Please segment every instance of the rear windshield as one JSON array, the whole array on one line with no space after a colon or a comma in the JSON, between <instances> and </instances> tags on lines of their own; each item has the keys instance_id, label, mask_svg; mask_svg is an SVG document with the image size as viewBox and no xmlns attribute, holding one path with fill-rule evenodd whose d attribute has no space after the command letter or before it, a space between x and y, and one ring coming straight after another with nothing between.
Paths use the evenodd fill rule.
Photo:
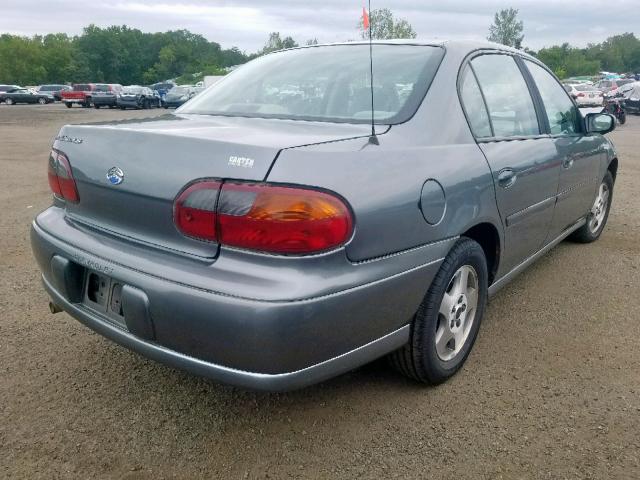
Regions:
<instances>
[{"instance_id":1,"label":"rear windshield","mask_svg":"<svg viewBox=\"0 0 640 480\"><path fill-rule=\"evenodd\" d=\"M78 84L73 86L73 90L76 91L87 91L91 90L91 89L90 85L86 84Z\"/></svg>"},{"instance_id":2,"label":"rear windshield","mask_svg":"<svg viewBox=\"0 0 640 480\"><path fill-rule=\"evenodd\" d=\"M371 122L371 103L369 46L365 44L353 44L295 49L261 57L238 69L178 110L183 113L358 123ZM444 54L443 48L430 46L375 44L373 48L375 122L388 124L404 122L412 116L426 93Z\"/></svg>"},{"instance_id":3,"label":"rear windshield","mask_svg":"<svg viewBox=\"0 0 640 480\"><path fill-rule=\"evenodd\" d=\"M592 86L588 85L578 85L574 88L579 91L591 91L595 89Z\"/></svg>"},{"instance_id":4,"label":"rear windshield","mask_svg":"<svg viewBox=\"0 0 640 480\"><path fill-rule=\"evenodd\" d=\"M175 87L170 90L171 95L172 94L185 94L189 93L190 89L190 87Z\"/></svg>"},{"instance_id":5,"label":"rear windshield","mask_svg":"<svg viewBox=\"0 0 640 480\"><path fill-rule=\"evenodd\" d=\"M168 83L159 83L151 86L151 88L155 89L156 90L168 90L174 87L174 84Z\"/></svg>"},{"instance_id":6,"label":"rear windshield","mask_svg":"<svg viewBox=\"0 0 640 480\"><path fill-rule=\"evenodd\" d=\"M143 89L143 87L137 86L127 86L122 89L123 94L124 93L133 94L138 94L142 93Z\"/></svg>"},{"instance_id":7,"label":"rear windshield","mask_svg":"<svg viewBox=\"0 0 640 480\"><path fill-rule=\"evenodd\" d=\"M95 91L98 92L106 92L110 91L109 85L103 84L99 84L95 86Z\"/></svg>"}]
</instances>

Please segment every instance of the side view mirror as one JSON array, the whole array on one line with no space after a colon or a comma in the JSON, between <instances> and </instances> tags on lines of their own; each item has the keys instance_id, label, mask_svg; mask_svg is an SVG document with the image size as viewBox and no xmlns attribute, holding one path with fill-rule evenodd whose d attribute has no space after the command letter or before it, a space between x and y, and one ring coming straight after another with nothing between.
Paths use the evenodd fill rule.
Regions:
<instances>
[{"instance_id":1,"label":"side view mirror","mask_svg":"<svg viewBox=\"0 0 640 480\"><path fill-rule=\"evenodd\" d=\"M603 135L612 131L615 129L615 118L613 115L606 113L590 113L586 115L585 120L586 129L587 133L599 133Z\"/></svg>"}]
</instances>

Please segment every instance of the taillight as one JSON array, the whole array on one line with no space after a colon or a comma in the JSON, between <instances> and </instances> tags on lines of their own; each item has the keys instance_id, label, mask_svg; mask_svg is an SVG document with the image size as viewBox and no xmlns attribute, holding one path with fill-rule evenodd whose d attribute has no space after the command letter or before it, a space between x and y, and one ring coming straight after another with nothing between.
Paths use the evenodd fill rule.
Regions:
<instances>
[{"instance_id":1,"label":"taillight","mask_svg":"<svg viewBox=\"0 0 640 480\"><path fill-rule=\"evenodd\" d=\"M580 93L576 96L581 97L585 97L585 94L584 93Z\"/></svg>"},{"instance_id":2,"label":"taillight","mask_svg":"<svg viewBox=\"0 0 640 480\"><path fill-rule=\"evenodd\" d=\"M217 241L216 216L216 208L219 191L221 183L214 181L201 181L193 184L183 191L176 201L174 211L174 220L178 229L185 235L199 239L209 241Z\"/></svg>"},{"instance_id":3,"label":"taillight","mask_svg":"<svg viewBox=\"0 0 640 480\"><path fill-rule=\"evenodd\" d=\"M74 178L73 177L71 166L68 159L65 154L52 148L50 154L48 168L48 177L50 188L56 196L73 203L79 202L79 196Z\"/></svg>"},{"instance_id":4,"label":"taillight","mask_svg":"<svg viewBox=\"0 0 640 480\"><path fill-rule=\"evenodd\" d=\"M189 186L175 201L175 221L178 228L183 234L204 240L217 241L224 245L263 252L283 254L309 254L330 250L346 243L352 234L353 222L350 210L342 200L333 194L304 188L263 184L237 183L221 183L210 181L202 181Z\"/></svg>"}]
</instances>

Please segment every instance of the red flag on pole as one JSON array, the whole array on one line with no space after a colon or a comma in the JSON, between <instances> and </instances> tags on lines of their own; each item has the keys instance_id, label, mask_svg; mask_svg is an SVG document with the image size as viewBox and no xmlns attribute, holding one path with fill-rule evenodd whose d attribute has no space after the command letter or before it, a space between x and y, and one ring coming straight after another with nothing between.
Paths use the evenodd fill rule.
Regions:
<instances>
[{"instance_id":1,"label":"red flag on pole","mask_svg":"<svg viewBox=\"0 0 640 480\"><path fill-rule=\"evenodd\" d=\"M369 19L369 15L365 7L363 7L363 11L362 18L363 26L365 30L369 29L370 23Z\"/></svg>"}]
</instances>

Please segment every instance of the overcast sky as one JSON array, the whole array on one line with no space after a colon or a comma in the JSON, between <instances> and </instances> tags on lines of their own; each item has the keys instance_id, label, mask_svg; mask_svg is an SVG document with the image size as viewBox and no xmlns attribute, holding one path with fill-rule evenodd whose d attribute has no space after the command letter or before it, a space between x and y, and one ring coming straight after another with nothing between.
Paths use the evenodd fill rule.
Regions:
<instances>
[{"instance_id":1,"label":"overcast sky","mask_svg":"<svg viewBox=\"0 0 640 480\"><path fill-rule=\"evenodd\" d=\"M276 31L293 36L300 44L316 36L320 42L342 41L357 38L356 28L364 0L234 0L179 0L175 2L168 0L108 0L1 0L0 5L0 32L27 35L61 32L80 34L84 26L93 23L101 26L125 24L149 32L173 29L187 29L219 43L225 48L234 46L251 53L264 45L269 32ZM372 0L372 9L388 7L398 16L408 20L421 38L459 38L484 39L495 12L510 5L518 9L525 26L525 45L534 49L567 41L574 45L583 46L591 42L599 42L612 35L640 29L640 0L617 0L611 3L600 0L438 0Z\"/></svg>"}]
</instances>

